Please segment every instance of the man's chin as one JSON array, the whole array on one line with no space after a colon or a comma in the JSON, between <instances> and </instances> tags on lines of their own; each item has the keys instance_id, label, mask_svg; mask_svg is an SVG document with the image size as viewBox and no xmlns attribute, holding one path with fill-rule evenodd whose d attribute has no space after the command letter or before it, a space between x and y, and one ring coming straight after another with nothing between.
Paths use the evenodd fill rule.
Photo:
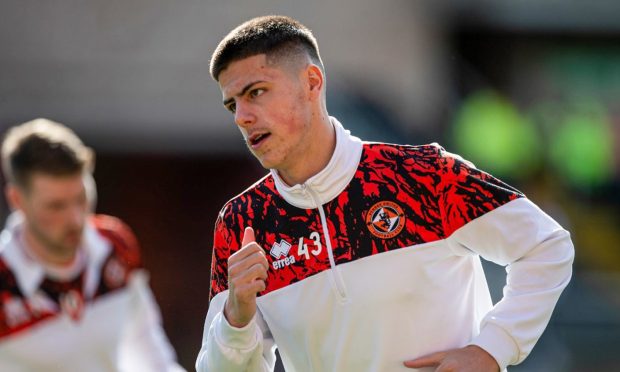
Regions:
<instances>
[{"instance_id":1,"label":"man's chin","mask_svg":"<svg viewBox=\"0 0 620 372\"><path fill-rule=\"evenodd\" d=\"M68 237L58 246L64 251L68 253L74 253L78 250L80 245L81 245L82 240L81 236L77 237Z\"/></svg>"},{"instance_id":2,"label":"man's chin","mask_svg":"<svg viewBox=\"0 0 620 372\"><path fill-rule=\"evenodd\" d=\"M263 168L268 169L277 169L277 167L275 163L264 157L261 157L257 155L254 155L258 160Z\"/></svg>"}]
</instances>

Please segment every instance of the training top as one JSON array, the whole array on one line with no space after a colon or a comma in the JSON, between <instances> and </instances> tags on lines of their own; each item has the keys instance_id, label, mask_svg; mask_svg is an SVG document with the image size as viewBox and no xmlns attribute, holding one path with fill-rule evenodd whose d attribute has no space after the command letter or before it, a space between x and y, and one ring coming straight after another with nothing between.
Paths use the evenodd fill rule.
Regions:
<instances>
[{"instance_id":1,"label":"training top","mask_svg":"<svg viewBox=\"0 0 620 372\"><path fill-rule=\"evenodd\" d=\"M0 235L0 371L13 372L151 372L184 371L175 361L175 354L163 331L160 314L148 284L147 274L141 267L138 243L130 229L118 219L102 215L91 216L85 227L82 242L74 262L66 267L45 267L34 258L23 245L23 216L15 211L8 219L5 228Z\"/></svg>"},{"instance_id":2,"label":"training top","mask_svg":"<svg viewBox=\"0 0 620 372\"><path fill-rule=\"evenodd\" d=\"M568 232L521 193L436 144L416 146L363 142L346 131L336 119L330 118L337 134L335 152L326 167L302 185L286 186L275 170L223 206L215 225L210 297L201 349L196 362L197 371L273 371L276 345L287 372L330 371L413 371L404 367L403 362L425 354L476 344L495 357L502 371L508 365L520 363L530 352L549 321L554 306L570 278L574 251ZM270 266L265 290L257 297L257 315L243 328L232 327L222 313L228 295L227 258L240 248L245 227L253 227L257 242L264 250ZM493 306L479 257L507 267L507 280L502 300Z\"/></svg>"}]
</instances>

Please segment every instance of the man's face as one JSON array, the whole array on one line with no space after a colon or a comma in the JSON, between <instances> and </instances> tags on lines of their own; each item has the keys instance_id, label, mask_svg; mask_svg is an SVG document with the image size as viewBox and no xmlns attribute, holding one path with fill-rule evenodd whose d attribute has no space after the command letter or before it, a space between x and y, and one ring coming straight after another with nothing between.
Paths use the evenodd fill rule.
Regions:
<instances>
[{"instance_id":1,"label":"man's face","mask_svg":"<svg viewBox=\"0 0 620 372\"><path fill-rule=\"evenodd\" d=\"M233 62L219 74L219 82L223 97L225 107L234 114L235 122L240 129L249 149L265 168L275 169L284 171L293 167L303 156L311 141L311 130L312 110L307 85L304 78L305 69L292 66L280 67L268 64L265 54L261 54Z\"/></svg>"},{"instance_id":2,"label":"man's face","mask_svg":"<svg viewBox=\"0 0 620 372\"><path fill-rule=\"evenodd\" d=\"M33 237L52 255L60 257L72 257L81 242L86 217L89 212L85 187L81 174L65 176L55 176L39 173L33 173L30 178L27 190L18 189L20 202L18 206L23 212L26 222L26 227Z\"/></svg>"}]
</instances>

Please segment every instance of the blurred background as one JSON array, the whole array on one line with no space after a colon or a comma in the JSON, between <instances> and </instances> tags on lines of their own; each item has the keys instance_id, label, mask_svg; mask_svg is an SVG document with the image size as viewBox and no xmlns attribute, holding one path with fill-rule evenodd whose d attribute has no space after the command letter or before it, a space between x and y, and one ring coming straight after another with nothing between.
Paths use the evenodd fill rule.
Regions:
<instances>
[{"instance_id":1,"label":"blurred background","mask_svg":"<svg viewBox=\"0 0 620 372\"><path fill-rule=\"evenodd\" d=\"M42 116L66 124L97 151L98 212L119 216L132 226L142 244L144 264L151 273L151 283L163 315L164 326L183 366L191 371L198 352L207 311L213 223L222 205L267 172L247 152L230 115L222 108L220 91L207 72L210 55L221 38L232 28L253 16L276 13L294 16L313 30L320 46L328 77L328 111L362 139L415 144L437 142L518 188L571 232L576 248L574 278L562 296L548 328L528 360L510 371L588 371L613 370L619 365L620 325L620 50L620 2L613 0L471 0L435 1L385 0L291 1L131 0L55 1L3 0L0 4L0 129ZM505 268L485 263L494 299L499 299L505 280ZM2 218L9 212L3 203Z\"/></svg>"}]
</instances>

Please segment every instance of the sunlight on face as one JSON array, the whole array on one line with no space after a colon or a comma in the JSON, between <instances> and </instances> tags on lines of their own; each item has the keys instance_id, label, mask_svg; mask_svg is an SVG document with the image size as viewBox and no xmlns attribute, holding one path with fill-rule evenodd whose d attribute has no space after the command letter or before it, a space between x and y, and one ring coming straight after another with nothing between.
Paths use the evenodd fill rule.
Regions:
<instances>
[{"instance_id":1,"label":"sunlight on face","mask_svg":"<svg viewBox=\"0 0 620 372\"><path fill-rule=\"evenodd\" d=\"M81 174L57 177L40 173L36 173L31 176L29 186L27 190L20 191L22 198L21 208L26 220L26 228L36 242L46 250L48 254L59 257L73 257L81 241L83 229L88 212L88 206L85 186Z\"/></svg>"},{"instance_id":2,"label":"sunlight on face","mask_svg":"<svg viewBox=\"0 0 620 372\"><path fill-rule=\"evenodd\" d=\"M264 167L284 171L299 164L304 153L311 142L310 130L313 106L310 104L308 86L304 79L305 65L301 64L293 69L289 66L285 67L268 63L265 55L257 55L233 62L220 74L219 82L223 97L224 105L234 116L235 122L240 129L250 150L258 159Z\"/></svg>"}]
</instances>

